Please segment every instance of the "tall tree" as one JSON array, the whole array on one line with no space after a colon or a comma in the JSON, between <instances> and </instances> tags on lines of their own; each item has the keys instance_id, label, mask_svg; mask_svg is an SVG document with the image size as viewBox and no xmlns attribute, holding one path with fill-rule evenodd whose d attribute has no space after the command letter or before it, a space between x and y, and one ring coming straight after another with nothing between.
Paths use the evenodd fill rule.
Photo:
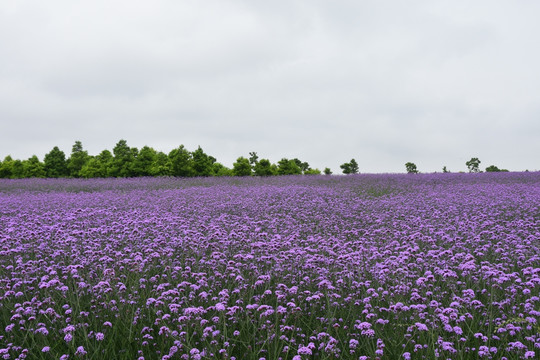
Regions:
<instances>
[{"instance_id":1,"label":"tall tree","mask_svg":"<svg viewBox=\"0 0 540 360\"><path fill-rule=\"evenodd\" d=\"M257 163L259 158L256 152L251 152L250 151L249 156L250 154L249 161L252 167L254 167Z\"/></svg>"},{"instance_id":2,"label":"tall tree","mask_svg":"<svg viewBox=\"0 0 540 360\"><path fill-rule=\"evenodd\" d=\"M195 177L196 176L212 176L212 165L216 162L215 158L206 154L200 146L192 153L193 167Z\"/></svg>"},{"instance_id":3,"label":"tall tree","mask_svg":"<svg viewBox=\"0 0 540 360\"><path fill-rule=\"evenodd\" d=\"M185 145L181 145L177 148L172 150L168 155L171 163L172 176L186 177L193 176L195 173L193 166L192 154L183 146Z\"/></svg>"},{"instance_id":4,"label":"tall tree","mask_svg":"<svg viewBox=\"0 0 540 360\"><path fill-rule=\"evenodd\" d=\"M137 148L131 148L127 145L127 141L122 139L117 143L113 149L114 158L110 170L110 175L114 177L129 177L133 176L133 167L135 159L138 154Z\"/></svg>"},{"instance_id":5,"label":"tall tree","mask_svg":"<svg viewBox=\"0 0 540 360\"><path fill-rule=\"evenodd\" d=\"M416 164L415 164L411 162L407 162L405 165L407 173L414 174L418 173L417 167Z\"/></svg>"},{"instance_id":6,"label":"tall tree","mask_svg":"<svg viewBox=\"0 0 540 360\"><path fill-rule=\"evenodd\" d=\"M67 166L70 176L75 177L80 177L80 171L84 165L89 159L88 152L84 150L81 142L76 140L72 148L71 155L67 162Z\"/></svg>"},{"instance_id":7,"label":"tall tree","mask_svg":"<svg viewBox=\"0 0 540 360\"><path fill-rule=\"evenodd\" d=\"M151 171L151 176L168 176L172 175L172 165L170 160L167 155L160 151L156 153L154 161L152 164Z\"/></svg>"},{"instance_id":8,"label":"tall tree","mask_svg":"<svg viewBox=\"0 0 540 360\"><path fill-rule=\"evenodd\" d=\"M0 165L0 178L11 178L12 174L13 166L13 161L12 157L9 155L4 158Z\"/></svg>"},{"instance_id":9,"label":"tall tree","mask_svg":"<svg viewBox=\"0 0 540 360\"><path fill-rule=\"evenodd\" d=\"M254 170L255 175L260 176L267 176L276 175L273 170L271 162L267 159L262 159L256 163L253 168Z\"/></svg>"},{"instance_id":10,"label":"tall tree","mask_svg":"<svg viewBox=\"0 0 540 360\"><path fill-rule=\"evenodd\" d=\"M341 170L342 168L343 174L354 174L358 173L359 169L359 168L358 164L354 158L349 162L341 165L340 166Z\"/></svg>"},{"instance_id":11,"label":"tall tree","mask_svg":"<svg viewBox=\"0 0 540 360\"><path fill-rule=\"evenodd\" d=\"M278 161L278 175L291 175L302 174L302 169L300 168L295 160L290 160L286 158L282 158L282 159Z\"/></svg>"},{"instance_id":12,"label":"tall tree","mask_svg":"<svg viewBox=\"0 0 540 360\"><path fill-rule=\"evenodd\" d=\"M243 157L239 157L233 165L233 175L236 176L250 176L251 174L251 165L248 158Z\"/></svg>"},{"instance_id":13,"label":"tall tree","mask_svg":"<svg viewBox=\"0 0 540 360\"><path fill-rule=\"evenodd\" d=\"M44 169L47 177L54 178L63 177L68 176L68 171L65 153L56 146L49 152L45 155L44 160Z\"/></svg>"},{"instance_id":14,"label":"tall tree","mask_svg":"<svg viewBox=\"0 0 540 360\"><path fill-rule=\"evenodd\" d=\"M132 170L133 176L152 176L152 166L155 161L156 157L156 152L152 147L144 146L139 152L133 163Z\"/></svg>"},{"instance_id":15,"label":"tall tree","mask_svg":"<svg viewBox=\"0 0 540 360\"><path fill-rule=\"evenodd\" d=\"M44 169L44 164L40 162L40 161L36 155L31 156L28 160L23 161L24 173L24 177L29 178L33 178L35 177L40 178L45 177L46 173Z\"/></svg>"},{"instance_id":16,"label":"tall tree","mask_svg":"<svg viewBox=\"0 0 540 360\"><path fill-rule=\"evenodd\" d=\"M471 158L468 162L467 160L466 165L468 168L470 173L476 173L480 171L479 166L481 162L478 158L474 157L475 158Z\"/></svg>"}]
</instances>

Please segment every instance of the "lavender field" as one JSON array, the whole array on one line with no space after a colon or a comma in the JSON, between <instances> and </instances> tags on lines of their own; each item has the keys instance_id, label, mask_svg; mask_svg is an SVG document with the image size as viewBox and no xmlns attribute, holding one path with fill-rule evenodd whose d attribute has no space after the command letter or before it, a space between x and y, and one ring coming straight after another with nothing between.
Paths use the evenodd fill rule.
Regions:
<instances>
[{"instance_id":1,"label":"lavender field","mask_svg":"<svg viewBox=\"0 0 540 360\"><path fill-rule=\"evenodd\" d=\"M170 178L77 180L28 179L0 181L0 354L5 359L360 359L539 359L540 351L540 173L313 176L179 179Z\"/></svg>"}]
</instances>

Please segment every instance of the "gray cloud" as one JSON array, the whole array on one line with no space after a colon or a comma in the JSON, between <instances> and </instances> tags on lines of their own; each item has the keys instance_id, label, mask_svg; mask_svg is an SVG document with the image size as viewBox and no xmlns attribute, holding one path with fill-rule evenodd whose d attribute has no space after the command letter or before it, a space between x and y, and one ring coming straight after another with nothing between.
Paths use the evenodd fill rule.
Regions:
<instances>
[{"instance_id":1,"label":"gray cloud","mask_svg":"<svg viewBox=\"0 0 540 360\"><path fill-rule=\"evenodd\" d=\"M402 172L406 161L415 161L421 171L440 171L444 164L453 170L465 170L465 161L476 155L484 162L516 170L538 169L539 70L540 50L533 44L540 28L535 18L540 6L533 2L510 3L501 1L456 2L410 1L345 1L341 2L285 1L177 1L162 0L153 2L65 1L46 3L35 1L9 2L0 6L0 156L28 157L35 153L41 157L57 144L67 153L77 138L93 154L125 138L131 146L149 145L166 152L182 143L192 150L198 145L230 167L236 157L254 151L277 162L281 157L298 157L321 169L327 166L339 173L339 164L356 157L363 172Z\"/></svg>"}]
</instances>

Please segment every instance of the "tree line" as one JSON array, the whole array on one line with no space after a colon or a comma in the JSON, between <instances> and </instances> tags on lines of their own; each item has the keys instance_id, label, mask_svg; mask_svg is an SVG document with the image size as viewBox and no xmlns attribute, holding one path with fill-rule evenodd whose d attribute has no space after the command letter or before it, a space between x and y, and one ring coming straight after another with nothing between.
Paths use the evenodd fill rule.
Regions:
<instances>
[{"instance_id":1,"label":"tree line","mask_svg":"<svg viewBox=\"0 0 540 360\"><path fill-rule=\"evenodd\" d=\"M187 177L208 176L245 176L302 175L321 174L320 170L311 168L309 164L296 158L292 159L283 158L276 163L272 163L267 159L260 159L256 152L250 152L248 157L240 157L234 162L233 167L229 168L218 162L216 158L204 152L200 145L195 151L190 151L181 145L166 154L151 147L145 146L140 149L129 146L126 140L120 140L114 147L112 151L104 150L94 156L88 154L80 141L75 141L69 157L56 146L47 154L42 162L35 154L26 160L17 160L8 155L0 163L0 178L51 178L68 177L81 178L114 177L169 176ZM323 173L331 175L331 170L327 167Z\"/></svg>"},{"instance_id":2,"label":"tree line","mask_svg":"<svg viewBox=\"0 0 540 360\"><path fill-rule=\"evenodd\" d=\"M474 157L465 163L470 173L477 173L481 172L480 165L481 161L476 157ZM405 166L407 173L412 174L420 173L419 172L415 163L410 162L406 162ZM508 172L508 169L501 169L494 165L487 166L485 169L486 172ZM442 169L442 173L448 173L450 172L445 165Z\"/></svg>"},{"instance_id":3,"label":"tree line","mask_svg":"<svg viewBox=\"0 0 540 360\"><path fill-rule=\"evenodd\" d=\"M333 174L327 166L322 172L297 158L291 159L283 158L275 164L264 158L260 159L256 152L250 152L248 157L239 156L230 169L219 162L213 156L206 154L200 146L195 151L190 151L181 145L166 154L151 147L145 146L140 149L128 146L127 140L121 140L114 146L113 151L105 150L94 156L88 154L80 141L75 141L69 157L56 146L46 154L42 162L35 154L26 160L13 159L9 154L0 163L0 178L56 178L63 177L86 178L160 176L194 177L223 176L253 176L300 175ZM343 174L358 174L359 166L355 158L340 165ZM475 157L467 161L466 165L470 172L480 172L480 160ZM407 173L418 173L417 165L408 161L405 165ZM486 172L509 171L492 165L485 168ZM451 172L444 165L443 173Z\"/></svg>"}]
</instances>

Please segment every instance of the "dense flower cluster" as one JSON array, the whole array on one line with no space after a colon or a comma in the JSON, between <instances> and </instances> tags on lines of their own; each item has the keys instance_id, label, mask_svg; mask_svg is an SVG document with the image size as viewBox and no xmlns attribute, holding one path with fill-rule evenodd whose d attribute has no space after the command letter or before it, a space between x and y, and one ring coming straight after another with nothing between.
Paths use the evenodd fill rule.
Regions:
<instances>
[{"instance_id":1,"label":"dense flower cluster","mask_svg":"<svg viewBox=\"0 0 540 360\"><path fill-rule=\"evenodd\" d=\"M209 359L468 359L531 359L540 356L540 173L499 174L365 175L270 178L55 180L0 180L0 357L4 359Z\"/></svg>"}]
</instances>

